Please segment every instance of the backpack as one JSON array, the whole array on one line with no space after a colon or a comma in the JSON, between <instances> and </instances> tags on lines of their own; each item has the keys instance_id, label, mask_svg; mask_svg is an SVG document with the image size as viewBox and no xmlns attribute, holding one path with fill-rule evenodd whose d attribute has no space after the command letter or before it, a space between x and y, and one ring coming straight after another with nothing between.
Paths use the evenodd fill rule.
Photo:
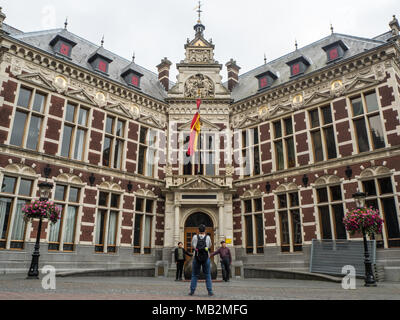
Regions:
<instances>
[{"instance_id":1,"label":"backpack","mask_svg":"<svg viewBox=\"0 0 400 320\"><path fill-rule=\"evenodd\" d=\"M206 251L207 246L206 244L206 240L208 236L207 234L202 240L197 234L197 239L196 254L195 256L198 262L202 264L203 263L205 263L208 259L209 258L208 251Z\"/></svg>"}]
</instances>

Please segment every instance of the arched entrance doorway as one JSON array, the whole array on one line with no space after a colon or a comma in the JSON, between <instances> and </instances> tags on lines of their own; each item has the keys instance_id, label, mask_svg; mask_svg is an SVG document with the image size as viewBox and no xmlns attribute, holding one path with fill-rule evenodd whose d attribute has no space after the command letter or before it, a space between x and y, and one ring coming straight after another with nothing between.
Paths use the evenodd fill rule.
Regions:
<instances>
[{"instance_id":1,"label":"arched entrance doorway","mask_svg":"<svg viewBox=\"0 0 400 320\"><path fill-rule=\"evenodd\" d=\"M198 227L203 223L206 227L206 233L211 237L212 245L211 251L215 250L214 249L214 225L212 220L208 214L200 212L190 215L189 218L186 220L184 232L185 236L185 245L184 243L185 248L188 252L192 252L192 240L193 236L199 233Z\"/></svg>"}]
</instances>

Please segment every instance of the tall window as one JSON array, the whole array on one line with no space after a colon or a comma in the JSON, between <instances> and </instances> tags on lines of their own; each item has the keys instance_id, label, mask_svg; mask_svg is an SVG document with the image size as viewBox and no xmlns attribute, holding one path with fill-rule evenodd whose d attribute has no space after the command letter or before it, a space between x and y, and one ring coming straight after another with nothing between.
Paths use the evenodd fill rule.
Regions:
<instances>
[{"instance_id":1,"label":"tall window","mask_svg":"<svg viewBox=\"0 0 400 320\"><path fill-rule=\"evenodd\" d=\"M55 190L54 198L56 205L62 210L61 219L55 224L50 224L49 243L49 251L74 251L76 226L78 216L80 199L80 189L75 187L57 184Z\"/></svg>"},{"instance_id":2,"label":"tall window","mask_svg":"<svg viewBox=\"0 0 400 320\"><path fill-rule=\"evenodd\" d=\"M384 133L379 108L376 91L357 96L351 99L351 103L353 116L353 122L358 149L360 153L372 150L380 149L385 147Z\"/></svg>"},{"instance_id":3,"label":"tall window","mask_svg":"<svg viewBox=\"0 0 400 320\"><path fill-rule=\"evenodd\" d=\"M155 175L156 162L157 148L157 131L142 126L140 130L139 150L138 167L138 174L150 177L154 177Z\"/></svg>"},{"instance_id":4,"label":"tall window","mask_svg":"<svg viewBox=\"0 0 400 320\"><path fill-rule=\"evenodd\" d=\"M260 254L264 253L264 226L262 198L257 198L253 199L244 200L243 204L244 206L244 216L246 235L246 254Z\"/></svg>"},{"instance_id":5,"label":"tall window","mask_svg":"<svg viewBox=\"0 0 400 320\"><path fill-rule=\"evenodd\" d=\"M311 132L310 132L312 140L314 159L315 162L319 162L337 158L336 144L335 139L332 117L331 106L326 106L324 107L318 108L309 112Z\"/></svg>"},{"instance_id":6,"label":"tall window","mask_svg":"<svg viewBox=\"0 0 400 320\"><path fill-rule=\"evenodd\" d=\"M186 154L189 146L190 134L184 133L183 160L183 175L201 175L214 176L216 173L216 143L215 145L216 138L214 134L200 134L198 138L198 142L197 149L196 153L190 157Z\"/></svg>"},{"instance_id":7,"label":"tall window","mask_svg":"<svg viewBox=\"0 0 400 320\"><path fill-rule=\"evenodd\" d=\"M18 100L16 105L16 109L12 131L10 138L10 144L16 146L32 150L38 150L40 138L41 134L47 95L35 89L26 88L21 86L20 88Z\"/></svg>"},{"instance_id":8,"label":"tall window","mask_svg":"<svg viewBox=\"0 0 400 320\"><path fill-rule=\"evenodd\" d=\"M283 119L273 123L274 129L274 143L275 149L276 167L277 171L295 167L296 165L295 147L294 143L293 126L292 117Z\"/></svg>"},{"instance_id":9,"label":"tall window","mask_svg":"<svg viewBox=\"0 0 400 320\"><path fill-rule=\"evenodd\" d=\"M109 167L116 169L122 169L122 161L124 150L125 126L125 121L107 115L106 126L106 131L104 139L103 150L103 165Z\"/></svg>"},{"instance_id":10,"label":"tall window","mask_svg":"<svg viewBox=\"0 0 400 320\"><path fill-rule=\"evenodd\" d=\"M382 239L380 235L377 235L377 240L380 247L382 247L385 237L389 248L394 247L400 247L400 237L399 214L399 206L396 205L395 194L391 177L381 177L362 181L363 190L367 195L366 207L372 207L379 210L384 220L384 229L383 233L384 239Z\"/></svg>"},{"instance_id":11,"label":"tall window","mask_svg":"<svg viewBox=\"0 0 400 320\"><path fill-rule=\"evenodd\" d=\"M259 135L259 131L258 127L250 129L242 130L242 164L243 174L245 177L259 175L261 174L260 161L261 163L260 156Z\"/></svg>"},{"instance_id":12,"label":"tall window","mask_svg":"<svg viewBox=\"0 0 400 320\"><path fill-rule=\"evenodd\" d=\"M33 180L29 180L24 178L5 175L2 182L0 197L0 249L23 249L26 229L26 225L23 219L22 208L25 204L30 203L32 199L33 187Z\"/></svg>"},{"instance_id":13,"label":"tall window","mask_svg":"<svg viewBox=\"0 0 400 320\"><path fill-rule=\"evenodd\" d=\"M281 194L277 196L278 204L278 209L280 229L281 241L281 252L293 252L302 251L302 230L300 213L299 200L298 192L289 193Z\"/></svg>"},{"instance_id":14,"label":"tall window","mask_svg":"<svg viewBox=\"0 0 400 320\"><path fill-rule=\"evenodd\" d=\"M347 239L347 235L346 230L343 223L344 214L343 201L342 190L340 184L335 186L326 186L316 189L317 200L318 204L319 222L320 227L321 239L330 240Z\"/></svg>"},{"instance_id":15,"label":"tall window","mask_svg":"<svg viewBox=\"0 0 400 320\"><path fill-rule=\"evenodd\" d=\"M134 241L134 254L151 254L151 250L152 236L151 238L152 230L152 225L155 207L155 200L149 199L140 198L136 198L135 211Z\"/></svg>"},{"instance_id":16,"label":"tall window","mask_svg":"<svg viewBox=\"0 0 400 320\"><path fill-rule=\"evenodd\" d=\"M60 155L67 158L82 161L84 159L87 131L89 114L89 110L79 105L67 103L66 109L62 143L61 147L61 151Z\"/></svg>"},{"instance_id":17,"label":"tall window","mask_svg":"<svg viewBox=\"0 0 400 320\"><path fill-rule=\"evenodd\" d=\"M96 239L95 252L100 253L116 253L117 243L117 237L118 227L120 212L120 195L108 192L104 192L100 191L98 201L98 209L96 223Z\"/></svg>"}]
</instances>

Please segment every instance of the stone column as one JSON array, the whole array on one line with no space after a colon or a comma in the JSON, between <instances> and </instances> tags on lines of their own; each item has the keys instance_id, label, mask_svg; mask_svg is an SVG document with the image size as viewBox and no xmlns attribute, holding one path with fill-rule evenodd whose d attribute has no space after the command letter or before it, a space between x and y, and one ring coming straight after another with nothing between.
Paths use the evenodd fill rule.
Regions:
<instances>
[{"instance_id":1,"label":"stone column","mask_svg":"<svg viewBox=\"0 0 400 320\"><path fill-rule=\"evenodd\" d=\"M224 219L224 215L225 211L224 208L224 204L218 204L219 212L219 239L218 246L221 241L225 240L225 236Z\"/></svg>"},{"instance_id":2,"label":"stone column","mask_svg":"<svg viewBox=\"0 0 400 320\"><path fill-rule=\"evenodd\" d=\"M175 217L174 230L174 247L180 240L180 229L179 225L180 215L180 204L175 204Z\"/></svg>"}]
</instances>

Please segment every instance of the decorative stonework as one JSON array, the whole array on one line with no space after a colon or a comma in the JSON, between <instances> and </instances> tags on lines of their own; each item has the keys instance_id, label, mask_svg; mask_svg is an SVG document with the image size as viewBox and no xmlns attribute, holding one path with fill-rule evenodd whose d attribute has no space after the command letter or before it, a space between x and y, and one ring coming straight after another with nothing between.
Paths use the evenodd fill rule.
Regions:
<instances>
[{"instance_id":1,"label":"decorative stonework","mask_svg":"<svg viewBox=\"0 0 400 320\"><path fill-rule=\"evenodd\" d=\"M189 53L189 60L190 62L199 63L209 63L213 62L212 56L212 52L210 50L198 49L190 49L188 55Z\"/></svg>"},{"instance_id":2,"label":"decorative stonework","mask_svg":"<svg viewBox=\"0 0 400 320\"><path fill-rule=\"evenodd\" d=\"M332 82L331 87L331 96L334 97L339 97L343 95L345 91L345 88L342 81L340 80L336 80Z\"/></svg>"},{"instance_id":3,"label":"decorative stonework","mask_svg":"<svg viewBox=\"0 0 400 320\"><path fill-rule=\"evenodd\" d=\"M213 98L215 94L215 88L214 84L212 80L206 76L202 74L198 74L196 75L191 77L186 81L185 86L185 97L190 98Z\"/></svg>"},{"instance_id":4,"label":"decorative stonework","mask_svg":"<svg viewBox=\"0 0 400 320\"><path fill-rule=\"evenodd\" d=\"M68 87L68 82L66 78L62 76L56 76L54 79L53 84L56 89L58 93L62 93L66 91Z\"/></svg>"},{"instance_id":5,"label":"decorative stonework","mask_svg":"<svg viewBox=\"0 0 400 320\"><path fill-rule=\"evenodd\" d=\"M102 92L97 92L95 95L94 100L98 106L103 107L107 104L106 97L106 95Z\"/></svg>"},{"instance_id":6,"label":"decorative stonework","mask_svg":"<svg viewBox=\"0 0 400 320\"><path fill-rule=\"evenodd\" d=\"M81 186L84 185L84 184L81 179L77 176L72 174L64 173L62 174L61 174L53 180L60 182L62 182L70 184L81 185Z\"/></svg>"}]
</instances>

